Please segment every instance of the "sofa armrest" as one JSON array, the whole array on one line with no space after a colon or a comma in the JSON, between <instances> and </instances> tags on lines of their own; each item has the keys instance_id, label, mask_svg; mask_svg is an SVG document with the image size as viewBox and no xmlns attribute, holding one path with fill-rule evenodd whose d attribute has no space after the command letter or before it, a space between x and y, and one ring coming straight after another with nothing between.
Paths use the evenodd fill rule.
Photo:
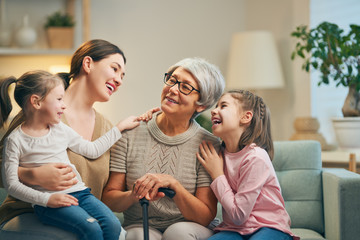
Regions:
<instances>
[{"instance_id":1,"label":"sofa armrest","mask_svg":"<svg viewBox=\"0 0 360 240\"><path fill-rule=\"evenodd\" d=\"M325 222L325 238L329 240L334 240L338 239L347 240L354 239L355 236L360 236L360 228L358 224L360 221L360 175L344 169L336 169L323 169L322 179L323 179L324 216Z\"/></svg>"}]
</instances>

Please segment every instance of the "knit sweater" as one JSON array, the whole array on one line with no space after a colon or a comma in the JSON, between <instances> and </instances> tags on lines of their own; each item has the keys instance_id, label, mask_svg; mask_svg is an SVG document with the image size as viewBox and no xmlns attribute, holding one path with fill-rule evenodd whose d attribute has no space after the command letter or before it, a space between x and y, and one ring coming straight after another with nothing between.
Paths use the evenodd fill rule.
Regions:
<instances>
[{"instance_id":1,"label":"knit sweater","mask_svg":"<svg viewBox=\"0 0 360 240\"><path fill-rule=\"evenodd\" d=\"M203 167L196 158L196 154L199 150L200 143L204 140L211 142L219 149L219 140L193 120L191 122L188 130L181 134L174 136L167 136L160 130L156 123L156 116L147 123L141 123L139 127L122 133L122 137L117 145L111 150L112 158L110 164L110 171L126 173L126 190L132 189L135 180L141 177L147 173L158 173L171 175L180 182L185 189L194 195L198 187L205 187L210 186L211 178ZM149 225L163 232L170 225L180 221L186 221L172 199L165 197L157 201L151 202L149 206ZM124 226L138 223L142 223L142 210L139 203L135 203L124 212Z\"/></svg>"},{"instance_id":2,"label":"knit sweater","mask_svg":"<svg viewBox=\"0 0 360 240\"><path fill-rule=\"evenodd\" d=\"M83 182L91 189L91 193L101 200L102 191L104 187L107 182L109 175L109 171L110 149L100 157L94 160L90 160L69 150L68 155L70 160L72 164L74 164L79 173L82 178ZM28 212L33 212L33 209L30 204L8 196L0 207L0 224L13 218L18 215ZM95 119L95 124L93 133L92 137L92 141L98 138L103 135L112 128L112 124L100 114L96 112ZM19 125L23 120L22 118L16 117L16 122L12 123L10 127L13 125ZM67 124L66 120L63 116L62 121ZM0 149L2 152L3 145L0 145Z\"/></svg>"}]
</instances>

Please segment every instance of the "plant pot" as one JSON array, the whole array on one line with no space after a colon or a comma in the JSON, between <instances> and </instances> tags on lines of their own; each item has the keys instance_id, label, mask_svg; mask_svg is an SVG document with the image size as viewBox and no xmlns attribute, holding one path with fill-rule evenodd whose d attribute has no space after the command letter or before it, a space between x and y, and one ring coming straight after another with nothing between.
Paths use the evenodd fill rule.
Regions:
<instances>
[{"instance_id":1,"label":"plant pot","mask_svg":"<svg viewBox=\"0 0 360 240\"><path fill-rule=\"evenodd\" d=\"M46 30L49 44L50 48L59 49L71 49L73 48L74 36L74 28L72 27L48 27Z\"/></svg>"},{"instance_id":2,"label":"plant pot","mask_svg":"<svg viewBox=\"0 0 360 240\"><path fill-rule=\"evenodd\" d=\"M345 117L343 118L333 118L332 120L338 145L339 148L343 150L350 151L360 151L360 117Z\"/></svg>"}]
</instances>

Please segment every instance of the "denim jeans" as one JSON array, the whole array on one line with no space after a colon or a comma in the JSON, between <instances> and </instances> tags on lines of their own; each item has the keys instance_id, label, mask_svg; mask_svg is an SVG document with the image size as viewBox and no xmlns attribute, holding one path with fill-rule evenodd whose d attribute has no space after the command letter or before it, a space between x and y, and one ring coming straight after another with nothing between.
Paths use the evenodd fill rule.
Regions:
<instances>
[{"instance_id":1,"label":"denim jeans","mask_svg":"<svg viewBox=\"0 0 360 240\"><path fill-rule=\"evenodd\" d=\"M120 235L121 227L120 221L118 219L107 206L90 193L90 189L86 189L82 191L71 193L70 194L78 199L79 206L75 206L56 208L51 208L35 205L34 210L40 221L44 224L52 225L77 234L79 239L90 240L113 239L118 240Z\"/></svg>"},{"instance_id":2,"label":"denim jeans","mask_svg":"<svg viewBox=\"0 0 360 240\"><path fill-rule=\"evenodd\" d=\"M281 231L271 228L263 227L265 228L261 228L257 231L252 234L246 235L242 235L236 232L226 231L222 231L217 233L208 239L209 240L291 240L292 238L290 235Z\"/></svg>"}]
</instances>

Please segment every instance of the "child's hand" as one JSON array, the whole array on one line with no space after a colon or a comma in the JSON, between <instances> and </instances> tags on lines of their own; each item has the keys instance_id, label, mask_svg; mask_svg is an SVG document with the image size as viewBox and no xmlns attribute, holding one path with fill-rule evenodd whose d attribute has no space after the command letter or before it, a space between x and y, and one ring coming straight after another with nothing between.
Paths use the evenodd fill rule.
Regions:
<instances>
[{"instance_id":1,"label":"child's hand","mask_svg":"<svg viewBox=\"0 0 360 240\"><path fill-rule=\"evenodd\" d=\"M218 154L215 149L211 143L206 143L204 140L200 146L200 154L198 151L197 156L197 157L199 161L204 167L207 171L213 180L219 176L224 174L223 169L223 160L221 152Z\"/></svg>"},{"instance_id":2,"label":"child's hand","mask_svg":"<svg viewBox=\"0 0 360 240\"><path fill-rule=\"evenodd\" d=\"M138 117L138 121L143 121L147 122L152 119L152 115L157 112L161 110L160 109L159 107L154 107L156 108L153 108L149 110L145 113L141 115Z\"/></svg>"},{"instance_id":3,"label":"child's hand","mask_svg":"<svg viewBox=\"0 0 360 240\"><path fill-rule=\"evenodd\" d=\"M121 121L116 125L121 133L122 131L132 129L138 126L139 126L140 122L139 123L138 117L132 116L129 117Z\"/></svg>"},{"instance_id":4,"label":"child's hand","mask_svg":"<svg viewBox=\"0 0 360 240\"><path fill-rule=\"evenodd\" d=\"M78 204L78 200L74 197L68 194L58 193L54 193L56 194L52 194L49 199L47 205L47 207L55 208L71 206L72 205L77 206Z\"/></svg>"}]
</instances>

